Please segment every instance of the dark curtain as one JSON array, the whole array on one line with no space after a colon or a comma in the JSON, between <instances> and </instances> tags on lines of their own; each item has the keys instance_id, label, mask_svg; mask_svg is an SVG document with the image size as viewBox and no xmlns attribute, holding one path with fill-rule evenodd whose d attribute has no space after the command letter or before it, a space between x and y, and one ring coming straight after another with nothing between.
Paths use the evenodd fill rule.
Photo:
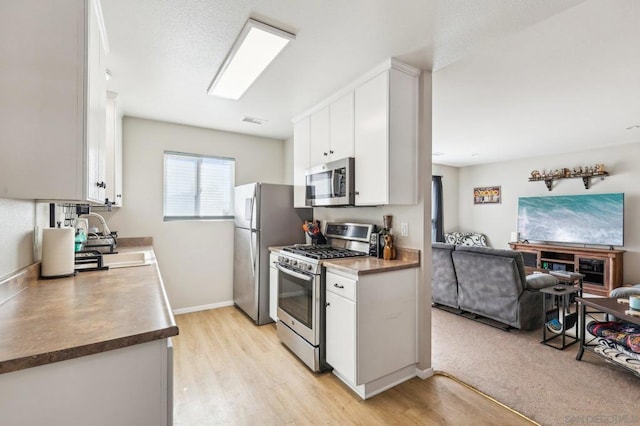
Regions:
<instances>
[{"instance_id":1,"label":"dark curtain","mask_svg":"<svg viewBox=\"0 0 640 426\"><path fill-rule=\"evenodd\" d=\"M442 176L432 176L432 241L439 242L444 242L443 212L443 197Z\"/></svg>"}]
</instances>

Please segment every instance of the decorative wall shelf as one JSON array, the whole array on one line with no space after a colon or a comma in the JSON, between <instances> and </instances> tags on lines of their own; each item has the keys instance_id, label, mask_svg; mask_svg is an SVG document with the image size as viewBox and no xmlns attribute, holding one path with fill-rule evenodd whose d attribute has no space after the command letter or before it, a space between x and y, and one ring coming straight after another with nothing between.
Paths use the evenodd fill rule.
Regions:
<instances>
[{"instance_id":1,"label":"decorative wall shelf","mask_svg":"<svg viewBox=\"0 0 640 426\"><path fill-rule=\"evenodd\" d=\"M598 164L592 169L590 166L583 171L582 166L577 169L571 170L567 168L557 169L549 174L541 173L536 170L531 171L531 176L528 180L529 182L544 181L545 185L550 192L553 186L553 181L557 180L566 179L581 178L583 182L585 189L589 189L591 185L591 178L598 177L602 180L610 174L604 170L604 165Z\"/></svg>"}]
</instances>

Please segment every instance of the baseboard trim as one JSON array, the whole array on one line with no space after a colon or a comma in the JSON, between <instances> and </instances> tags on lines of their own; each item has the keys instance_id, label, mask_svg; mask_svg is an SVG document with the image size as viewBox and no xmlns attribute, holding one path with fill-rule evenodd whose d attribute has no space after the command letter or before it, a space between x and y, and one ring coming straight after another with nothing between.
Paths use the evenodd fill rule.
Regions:
<instances>
[{"instance_id":1,"label":"baseboard trim","mask_svg":"<svg viewBox=\"0 0 640 426\"><path fill-rule=\"evenodd\" d=\"M416 368L416 376L423 380L433 376L434 375L434 371L432 368L424 369L426 370L421 370L418 368Z\"/></svg>"},{"instance_id":2,"label":"baseboard trim","mask_svg":"<svg viewBox=\"0 0 640 426\"><path fill-rule=\"evenodd\" d=\"M172 314L177 315L191 313L205 310L214 309L230 306L234 306L234 302L232 301L228 301L210 304L196 306L184 308L174 309Z\"/></svg>"}]
</instances>

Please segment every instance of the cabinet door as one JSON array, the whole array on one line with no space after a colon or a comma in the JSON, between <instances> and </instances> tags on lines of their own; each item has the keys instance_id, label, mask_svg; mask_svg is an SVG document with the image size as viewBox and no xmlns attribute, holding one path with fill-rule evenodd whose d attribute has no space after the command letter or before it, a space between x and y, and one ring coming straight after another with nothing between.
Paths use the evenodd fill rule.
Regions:
<instances>
[{"instance_id":1,"label":"cabinet door","mask_svg":"<svg viewBox=\"0 0 640 426\"><path fill-rule=\"evenodd\" d=\"M326 107L316 112L311 114L310 121L310 166L326 163L330 160L330 114L329 107Z\"/></svg>"},{"instance_id":2,"label":"cabinet door","mask_svg":"<svg viewBox=\"0 0 640 426\"><path fill-rule=\"evenodd\" d=\"M100 36L97 13L94 2L89 2L88 19L88 47L87 51L88 59L88 85L87 102L88 106L86 130L87 158L87 200L97 203L104 203L106 194L105 147L106 131L105 133L106 111L106 74L105 55Z\"/></svg>"},{"instance_id":3,"label":"cabinet door","mask_svg":"<svg viewBox=\"0 0 640 426\"><path fill-rule=\"evenodd\" d=\"M395 271L365 275L358 280L357 319L357 375L356 385L368 383L416 362L417 344L416 336L417 312L416 296L417 292L417 268L409 268Z\"/></svg>"},{"instance_id":4,"label":"cabinet door","mask_svg":"<svg viewBox=\"0 0 640 426\"><path fill-rule=\"evenodd\" d=\"M356 306L354 302L328 291L326 291L326 361L329 364L346 379L352 383L355 383L356 361L356 328L355 324L356 316Z\"/></svg>"},{"instance_id":5,"label":"cabinet door","mask_svg":"<svg viewBox=\"0 0 640 426\"><path fill-rule=\"evenodd\" d=\"M330 105L329 109L330 115L330 153L331 160L335 160L354 156L354 93L350 92Z\"/></svg>"},{"instance_id":6,"label":"cabinet door","mask_svg":"<svg viewBox=\"0 0 640 426\"><path fill-rule=\"evenodd\" d=\"M3 131L0 146L0 197L5 198L28 199L65 199L80 200L84 195L84 100L85 90L83 78L85 72L84 31L85 6L83 2L44 2L4 1L0 9L0 80L2 87L0 98L0 127Z\"/></svg>"},{"instance_id":7,"label":"cabinet door","mask_svg":"<svg viewBox=\"0 0 640 426\"><path fill-rule=\"evenodd\" d=\"M106 181L107 185L105 197L112 202L115 207L122 207L122 148L121 117L119 111L117 99L117 93L107 92L106 119L106 140L105 145Z\"/></svg>"},{"instance_id":8,"label":"cabinet door","mask_svg":"<svg viewBox=\"0 0 640 426\"><path fill-rule=\"evenodd\" d=\"M388 108L388 72L383 72L356 89L355 94L355 156L356 160L355 175L356 205L377 205L388 204L388 137L389 133Z\"/></svg>"},{"instance_id":9,"label":"cabinet door","mask_svg":"<svg viewBox=\"0 0 640 426\"><path fill-rule=\"evenodd\" d=\"M305 171L309 166L310 125L310 118L307 117L294 124L293 160L294 207L306 207L305 201L306 197Z\"/></svg>"},{"instance_id":10,"label":"cabinet door","mask_svg":"<svg viewBox=\"0 0 640 426\"><path fill-rule=\"evenodd\" d=\"M114 163L114 180L113 184L115 195L115 201L117 206L122 207L124 199L123 194L123 147L122 126L123 124L122 113L117 102L115 103L115 119Z\"/></svg>"}]
</instances>

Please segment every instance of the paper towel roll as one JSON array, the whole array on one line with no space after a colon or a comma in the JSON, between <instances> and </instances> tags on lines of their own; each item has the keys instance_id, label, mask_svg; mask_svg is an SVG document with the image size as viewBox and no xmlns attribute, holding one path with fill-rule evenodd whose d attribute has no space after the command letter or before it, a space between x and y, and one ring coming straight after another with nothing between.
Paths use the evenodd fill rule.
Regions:
<instances>
[{"instance_id":1,"label":"paper towel roll","mask_svg":"<svg viewBox=\"0 0 640 426\"><path fill-rule=\"evenodd\" d=\"M41 276L50 278L55 277L61 277L73 275L75 271L75 264L74 241L75 233L73 228L47 228L43 230L41 272Z\"/></svg>"}]
</instances>

